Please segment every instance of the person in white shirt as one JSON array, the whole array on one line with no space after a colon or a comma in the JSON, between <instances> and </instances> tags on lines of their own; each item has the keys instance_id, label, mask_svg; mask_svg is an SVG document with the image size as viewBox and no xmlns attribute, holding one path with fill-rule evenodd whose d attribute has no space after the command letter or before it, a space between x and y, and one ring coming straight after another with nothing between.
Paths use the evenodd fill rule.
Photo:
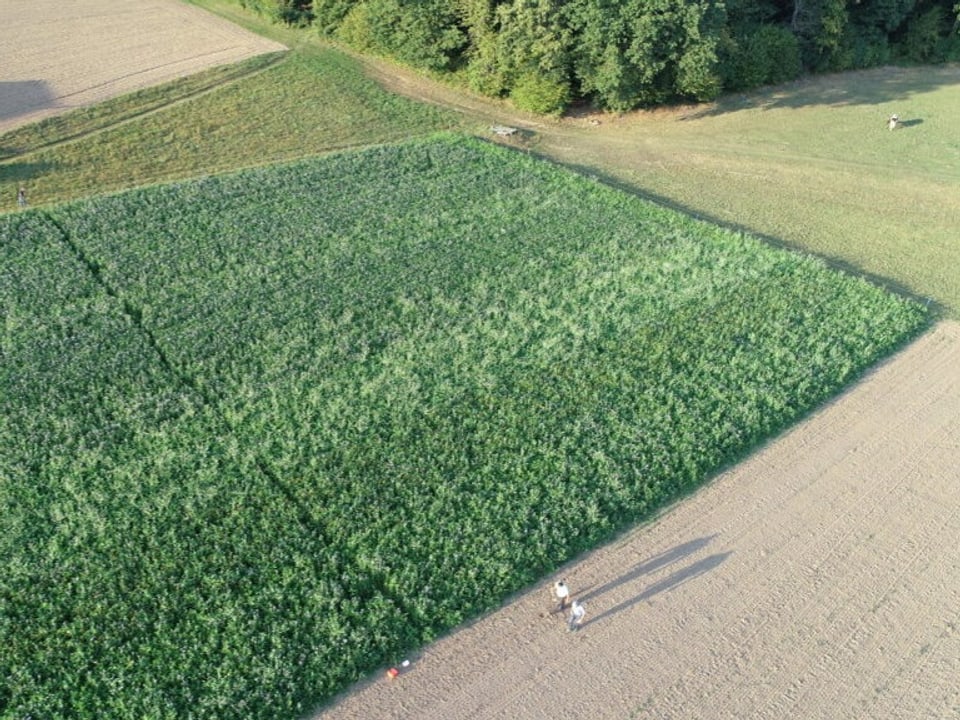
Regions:
<instances>
[{"instance_id":1,"label":"person in white shirt","mask_svg":"<svg viewBox=\"0 0 960 720\"><path fill-rule=\"evenodd\" d=\"M556 582L554 586L554 592L559 604L559 611L563 612L566 610L569 597L569 589L564 579Z\"/></svg>"},{"instance_id":2,"label":"person in white shirt","mask_svg":"<svg viewBox=\"0 0 960 720\"><path fill-rule=\"evenodd\" d=\"M571 631L575 631L582 625L585 614L585 609L583 605L577 601L573 601L571 608L571 612L568 624Z\"/></svg>"}]
</instances>

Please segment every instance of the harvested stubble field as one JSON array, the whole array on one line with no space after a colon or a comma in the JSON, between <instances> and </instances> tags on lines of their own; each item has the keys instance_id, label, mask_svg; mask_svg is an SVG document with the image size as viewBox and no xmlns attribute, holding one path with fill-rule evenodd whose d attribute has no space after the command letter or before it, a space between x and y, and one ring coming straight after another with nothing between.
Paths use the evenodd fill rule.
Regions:
<instances>
[{"instance_id":1,"label":"harvested stubble field","mask_svg":"<svg viewBox=\"0 0 960 720\"><path fill-rule=\"evenodd\" d=\"M245 30L204 11L173 0L145 0L114 2L107 0L84 0L66 3L49 0L15 0L4 7L4 29L0 39L0 134L16 127L139 89L196 73L202 69L235 62L262 53L286 49L282 45Z\"/></svg>"},{"instance_id":2,"label":"harvested stubble field","mask_svg":"<svg viewBox=\"0 0 960 720\"><path fill-rule=\"evenodd\" d=\"M378 675L322 713L323 718L611 718L948 717L960 714L958 604L960 589L960 479L960 384L960 326L945 322L868 376L863 382L694 496L668 510L658 520L573 563L562 572L589 609L587 627L572 636L550 612L549 579L490 614L425 649L393 683Z\"/></svg>"}]
</instances>

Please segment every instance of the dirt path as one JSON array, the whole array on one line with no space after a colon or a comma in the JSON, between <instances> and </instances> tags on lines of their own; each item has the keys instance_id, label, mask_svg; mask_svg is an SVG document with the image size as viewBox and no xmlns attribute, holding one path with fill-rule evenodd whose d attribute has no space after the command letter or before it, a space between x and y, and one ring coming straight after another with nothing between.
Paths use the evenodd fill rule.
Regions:
<instances>
[{"instance_id":1,"label":"dirt path","mask_svg":"<svg viewBox=\"0 0 960 720\"><path fill-rule=\"evenodd\" d=\"M10 0L3 8L4 31L0 34L0 133L69 110L103 101L107 98L195 73L202 69L238 61L254 55L284 49L281 45L249 32L214 15L176 0L72 0L66 3L49 0ZM94 38L108 38L102 43Z\"/></svg>"},{"instance_id":2,"label":"dirt path","mask_svg":"<svg viewBox=\"0 0 960 720\"><path fill-rule=\"evenodd\" d=\"M571 564L561 574L588 609L587 625L570 634L559 615L549 613L551 577L497 611L426 648L395 681L378 675L317 716L326 720L413 719L419 720L580 718L593 720L637 718L946 718L960 715L960 430L960 324L947 321L869 375L862 383L662 517Z\"/></svg>"}]
</instances>

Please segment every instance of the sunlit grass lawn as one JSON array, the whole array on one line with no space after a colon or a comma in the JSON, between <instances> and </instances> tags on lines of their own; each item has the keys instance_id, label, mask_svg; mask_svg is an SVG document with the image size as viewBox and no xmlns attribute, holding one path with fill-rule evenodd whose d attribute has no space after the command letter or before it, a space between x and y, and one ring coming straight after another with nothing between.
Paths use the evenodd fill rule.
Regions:
<instances>
[{"instance_id":1,"label":"sunlit grass lawn","mask_svg":"<svg viewBox=\"0 0 960 720\"><path fill-rule=\"evenodd\" d=\"M190 78L147 91L134 98L128 96L61 118L41 128L25 128L0 139L0 145L8 156L0 167L0 210L13 210L18 185L26 185L31 205L45 204L148 184L310 156L337 149L387 142L456 127L455 115L388 93L364 76L354 60L335 50L306 45L263 69L264 59L247 60L252 72L229 78L221 69L211 71L213 89L197 92L204 81ZM41 149L9 157L9 152L33 147ZM43 147L46 142L75 139Z\"/></svg>"},{"instance_id":2,"label":"sunlit grass lawn","mask_svg":"<svg viewBox=\"0 0 960 720\"><path fill-rule=\"evenodd\" d=\"M546 138L541 149L557 159L596 170L624 186L694 214L763 235L774 242L814 252L841 266L940 305L948 316L960 316L960 140L954 119L960 116L960 67L890 68L811 79L750 95L727 98L715 108L663 111L610 120L588 134L583 145L567 148ZM885 120L896 111L905 123L891 133Z\"/></svg>"}]
</instances>

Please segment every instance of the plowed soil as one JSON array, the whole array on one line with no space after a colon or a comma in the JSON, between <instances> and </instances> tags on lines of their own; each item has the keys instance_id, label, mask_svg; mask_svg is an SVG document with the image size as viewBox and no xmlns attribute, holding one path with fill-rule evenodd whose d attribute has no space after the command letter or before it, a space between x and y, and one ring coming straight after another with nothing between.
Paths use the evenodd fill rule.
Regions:
<instances>
[{"instance_id":1,"label":"plowed soil","mask_svg":"<svg viewBox=\"0 0 960 720\"><path fill-rule=\"evenodd\" d=\"M236 62L258 54L285 49L282 45L253 34L212 14L175 0L7 0L3 7L3 30L0 34L0 133L62 112L100 102L111 97L192 74L209 67Z\"/></svg>"}]
</instances>

